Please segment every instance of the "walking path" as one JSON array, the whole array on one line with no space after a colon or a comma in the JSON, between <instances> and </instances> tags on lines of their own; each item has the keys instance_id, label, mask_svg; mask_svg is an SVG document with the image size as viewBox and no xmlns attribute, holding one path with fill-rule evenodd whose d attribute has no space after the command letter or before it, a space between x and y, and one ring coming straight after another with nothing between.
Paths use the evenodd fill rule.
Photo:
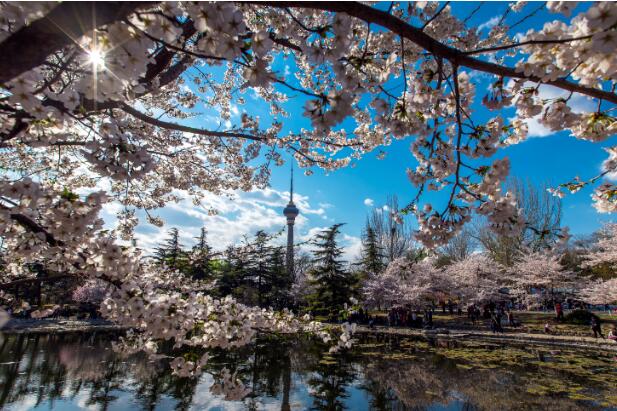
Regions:
<instances>
[{"instance_id":1,"label":"walking path","mask_svg":"<svg viewBox=\"0 0 617 411\"><path fill-rule=\"evenodd\" d=\"M358 326L357 333L367 333L406 336L429 337L460 340L461 339L466 340L473 339L493 342L517 344L525 344L544 345L597 350L613 351L617 352L617 342L600 338L547 334L542 334L515 332L493 333L489 331L462 329L452 329L438 328L429 330L417 329L402 327L378 326L371 328L364 326Z\"/></svg>"},{"instance_id":2,"label":"walking path","mask_svg":"<svg viewBox=\"0 0 617 411\"><path fill-rule=\"evenodd\" d=\"M429 337L456 340L476 340L509 344L528 344L567 347L581 349L591 349L617 352L617 342L600 338L564 335L515 332L493 333L487 330L438 328L428 330L389 326L377 326L371 328L359 324L356 333L362 333L419 337ZM122 328L102 319L92 320L52 319L11 319L0 331L0 333L12 334L17 333L59 333L68 332L111 331L121 330Z\"/></svg>"}]
</instances>

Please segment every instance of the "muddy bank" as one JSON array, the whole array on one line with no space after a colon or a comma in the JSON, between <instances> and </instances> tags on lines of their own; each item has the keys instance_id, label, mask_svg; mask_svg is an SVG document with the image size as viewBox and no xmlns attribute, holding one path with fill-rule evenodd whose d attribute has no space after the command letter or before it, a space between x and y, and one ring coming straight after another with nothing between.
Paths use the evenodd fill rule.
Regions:
<instances>
[{"instance_id":1,"label":"muddy bank","mask_svg":"<svg viewBox=\"0 0 617 411\"><path fill-rule=\"evenodd\" d=\"M10 334L27 333L55 333L78 332L103 331L119 331L125 329L113 323L102 319L95 319L83 320L59 318L59 319L50 318L42 319L26 319L12 318L0 329L0 333Z\"/></svg>"},{"instance_id":2,"label":"muddy bank","mask_svg":"<svg viewBox=\"0 0 617 411\"><path fill-rule=\"evenodd\" d=\"M524 333L494 333L486 331L476 330L462 330L441 328L430 330L425 330L396 327L390 327L378 326L371 329L365 326L358 326L357 333L387 334L392 335L430 338L431 337L447 339L459 339L463 340L472 339L493 342L508 344L528 344L575 348L589 350L617 351L617 342L600 338L567 336Z\"/></svg>"}]
</instances>

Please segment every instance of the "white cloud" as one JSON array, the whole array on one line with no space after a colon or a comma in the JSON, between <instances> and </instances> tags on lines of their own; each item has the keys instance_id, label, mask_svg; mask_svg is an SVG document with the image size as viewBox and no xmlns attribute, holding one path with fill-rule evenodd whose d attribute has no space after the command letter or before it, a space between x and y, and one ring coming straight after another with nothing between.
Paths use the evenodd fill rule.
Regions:
<instances>
[{"instance_id":1,"label":"white cloud","mask_svg":"<svg viewBox=\"0 0 617 411\"><path fill-rule=\"evenodd\" d=\"M366 198L364 201L364 205L371 207L374 205L374 200L370 198Z\"/></svg>"},{"instance_id":2,"label":"white cloud","mask_svg":"<svg viewBox=\"0 0 617 411\"><path fill-rule=\"evenodd\" d=\"M494 16L487 21L483 23L478 26L477 31L479 32L485 29L490 29L497 25L500 19L500 16Z\"/></svg>"},{"instance_id":3,"label":"white cloud","mask_svg":"<svg viewBox=\"0 0 617 411\"><path fill-rule=\"evenodd\" d=\"M607 165L609 162L612 163L614 162L614 157L609 150L609 157L601 163L601 167L600 168L602 173L606 172L608 168ZM617 170L613 170L605 175L605 179L609 180L614 182L617 181Z\"/></svg>"},{"instance_id":4,"label":"white cloud","mask_svg":"<svg viewBox=\"0 0 617 411\"><path fill-rule=\"evenodd\" d=\"M350 235L343 232L338 238L338 245L343 248L342 260L350 263L356 261L361 256L362 242L360 237ZM312 227L303 234L299 236L298 242L305 242L309 241L322 231L327 230L330 226L326 226L322 227ZM301 250L309 253L315 248L311 244L307 244L301 247Z\"/></svg>"},{"instance_id":5,"label":"white cloud","mask_svg":"<svg viewBox=\"0 0 617 411\"><path fill-rule=\"evenodd\" d=\"M568 103L574 113L578 113L594 111L595 107L593 101L587 97L578 93L574 93ZM539 121L542 114L540 114L532 118L524 120L528 126L528 137L545 137L554 134L555 132L542 125ZM550 85L541 85L538 90L538 99L543 100L551 100L559 98L568 98L569 92ZM532 82L526 82L523 87L534 87L537 85ZM512 82L508 85L511 86Z\"/></svg>"},{"instance_id":6,"label":"white cloud","mask_svg":"<svg viewBox=\"0 0 617 411\"><path fill-rule=\"evenodd\" d=\"M136 227L135 234L137 246L151 254L168 236L168 231L173 227L178 228L180 240L185 248L192 247L202 227L206 227L210 244L217 250L223 250L230 245L240 243L245 236L252 237L259 229L273 234L286 230L286 221L282 211L289 200L289 192L266 188L248 192L236 191L220 195L205 193L200 206L194 205L191 199L182 192L176 193L182 200L150 213L161 217L167 223L161 228L142 222ZM312 226L319 221L330 220L325 211L332 205L322 202L316 207L311 204L309 197L298 193L294 193L294 201L301 212L295 221L296 238L300 241L304 241L323 228ZM107 228L113 228L116 224L116 213L122 209L118 203L110 203L103 209ZM275 241L283 245L286 237L284 233ZM216 210L215 214L210 210Z\"/></svg>"},{"instance_id":7,"label":"white cloud","mask_svg":"<svg viewBox=\"0 0 617 411\"><path fill-rule=\"evenodd\" d=\"M539 121L540 116L537 116L530 119L526 119L525 121L528 127L528 137L545 137L551 135L555 132L546 127L542 125Z\"/></svg>"},{"instance_id":8,"label":"white cloud","mask_svg":"<svg viewBox=\"0 0 617 411\"><path fill-rule=\"evenodd\" d=\"M349 262L355 261L359 259L361 255L362 246L362 242L360 237L343 234L342 239L343 239L342 244L344 248L343 259Z\"/></svg>"}]
</instances>

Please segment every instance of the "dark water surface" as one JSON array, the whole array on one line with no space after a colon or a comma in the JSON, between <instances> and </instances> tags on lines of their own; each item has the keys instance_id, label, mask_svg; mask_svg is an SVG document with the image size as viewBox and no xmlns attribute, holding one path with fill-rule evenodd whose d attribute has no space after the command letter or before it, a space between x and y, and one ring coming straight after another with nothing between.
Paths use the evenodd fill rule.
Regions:
<instances>
[{"instance_id":1,"label":"dark water surface","mask_svg":"<svg viewBox=\"0 0 617 411\"><path fill-rule=\"evenodd\" d=\"M245 349L233 352L213 352L206 373L195 379L179 378L171 375L164 361L151 362L141 354L123 358L110 348L115 335L107 333L74 333L57 335L0 335L0 410L11 410L263 410L562 410L617 409L617 361L615 354L574 351L541 347L507 347L489 344L443 341L402 339L395 337L361 337L352 352L330 356L323 345L303 339L262 339ZM228 401L210 392L214 377L224 366L237 372L252 393L242 401Z\"/></svg>"}]
</instances>

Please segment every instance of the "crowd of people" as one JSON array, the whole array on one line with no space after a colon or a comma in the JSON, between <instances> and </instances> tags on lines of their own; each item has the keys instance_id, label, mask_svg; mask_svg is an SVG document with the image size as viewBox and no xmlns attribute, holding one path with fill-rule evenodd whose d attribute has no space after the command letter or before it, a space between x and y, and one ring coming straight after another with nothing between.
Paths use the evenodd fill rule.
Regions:
<instances>
[{"instance_id":1,"label":"crowd of people","mask_svg":"<svg viewBox=\"0 0 617 411\"><path fill-rule=\"evenodd\" d=\"M433 328L433 309L429 307L425 308L421 313L417 310L405 307L399 307L395 307L389 310L387 317L387 326L401 326L415 328Z\"/></svg>"},{"instance_id":2,"label":"crowd of people","mask_svg":"<svg viewBox=\"0 0 617 411\"><path fill-rule=\"evenodd\" d=\"M430 329L434 327L433 314L441 307L441 313L462 316L463 310L461 304L447 300L437 304L429 305L423 309L417 309L407 306L394 306L388 310L386 316L370 315L368 310L360 309L352 313L346 320L367 325L372 328L376 325L381 325L395 327L402 327ZM471 326L486 324L493 333L504 333L504 327L518 327L523 324L515 317L514 311L527 308L519 304L514 304L510 302L489 302L482 304L471 304L466 307L467 317ZM590 323L591 332L595 338L601 337L617 342L617 328L613 326L606 337L602 334L600 322L594 315ZM564 309L571 309L578 308L576 304L568 301L555 303L550 309L555 311L554 321L560 322L564 320ZM545 323L544 332L548 334L554 334L553 322L550 320Z\"/></svg>"}]
</instances>

